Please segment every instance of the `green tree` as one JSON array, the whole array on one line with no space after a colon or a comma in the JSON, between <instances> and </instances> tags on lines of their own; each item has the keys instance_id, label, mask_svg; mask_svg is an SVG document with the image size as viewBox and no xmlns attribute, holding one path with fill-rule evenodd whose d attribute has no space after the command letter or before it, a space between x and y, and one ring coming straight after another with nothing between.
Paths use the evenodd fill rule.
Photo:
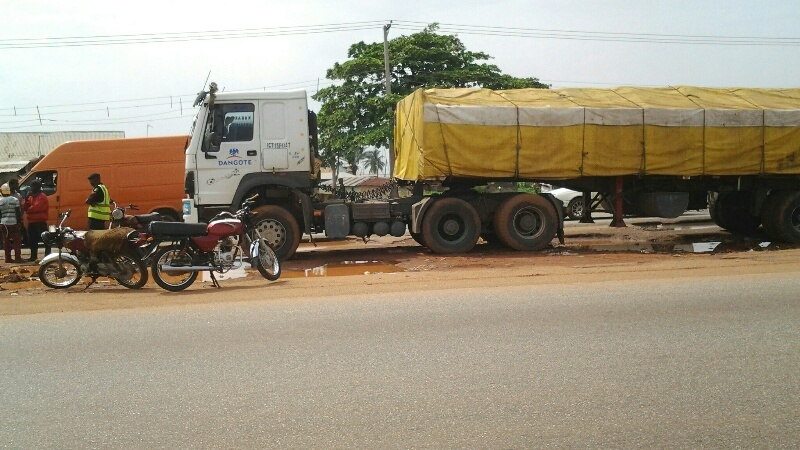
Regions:
<instances>
[{"instance_id":1,"label":"green tree","mask_svg":"<svg viewBox=\"0 0 800 450\"><path fill-rule=\"evenodd\" d=\"M366 153L364 149L360 147L351 147L345 153L343 160L347 161L349 173L352 175L357 175L357 171L361 162L366 159Z\"/></svg>"},{"instance_id":2,"label":"green tree","mask_svg":"<svg viewBox=\"0 0 800 450\"><path fill-rule=\"evenodd\" d=\"M335 64L326 74L327 78L339 83L321 90L312 97L322 103L318 123L323 154L331 153L348 162L356 150L370 147L387 148L392 134L391 121L395 103L418 88L484 87L494 89L533 88L549 88L534 78L518 78L502 73L496 65L484 63L491 58L487 53L469 51L457 36L437 34L438 25L434 23L418 33L393 39L389 43L392 96L385 96L383 43L356 43L349 48L347 61Z\"/></svg>"},{"instance_id":3,"label":"green tree","mask_svg":"<svg viewBox=\"0 0 800 450\"><path fill-rule=\"evenodd\" d=\"M364 161L367 169L369 173L373 173L377 176L379 172L384 170L386 166L385 159L381 150L377 149L372 149L374 150L369 150L364 153Z\"/></svg>"}]
</instances>

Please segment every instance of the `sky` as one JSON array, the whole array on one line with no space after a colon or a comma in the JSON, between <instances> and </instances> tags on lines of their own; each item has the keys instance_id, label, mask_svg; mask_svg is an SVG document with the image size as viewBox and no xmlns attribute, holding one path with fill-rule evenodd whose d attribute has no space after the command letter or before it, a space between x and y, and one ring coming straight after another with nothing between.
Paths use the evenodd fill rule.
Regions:
<instances>
[{"instance_id":1,"label":"sky","mask_svg":"<svg viewBox=\"0 0 800 450\"><path fill-rule=\"evenodd\" d=\"M436 1L307 0L187 2L141 0L126 2L103 0L0 0L0 132L93 131L124 131L127 137L188 134L195 111L190 104L209 78L226 91L304 89L310 94L331 83L324 76L335 62L345 62L349 46L358 42L383 42L383 25L392 21L389 38L421 31L427 23L438 22L446 34L457 34L469 50L486 52L503 73L519 77L535 77L556 87L672 86L685 85L720 87L800 87L800 1L622 0Z\"/></svg>"}]
</instances>

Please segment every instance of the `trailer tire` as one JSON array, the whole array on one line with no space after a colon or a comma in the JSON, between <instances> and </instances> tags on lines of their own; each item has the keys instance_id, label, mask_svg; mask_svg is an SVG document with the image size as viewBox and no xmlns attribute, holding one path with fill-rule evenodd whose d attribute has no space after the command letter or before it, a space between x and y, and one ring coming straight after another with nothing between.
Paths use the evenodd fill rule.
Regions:
<instances>
[{"instance_id":1,"label":"trailer tire","mask_svg":"<svg viewBox=\"0 0 800 450\"><path fill-rule=\"evenodd\" d=\"M800 192L794 191L786 191L775 193L774 200L770 201L773 196L768 197L768 202L763 211L765 218L765 229L770 237L775 238L781 241L795 244L800 243Z\"/></svg>"},{"instance_id":2,"label":"trailer tire","mask_svg":"<svg viewBox=\"0 0 800 450\"><path fill-rule=\"evenodd\" d=\"M505 200L495 212L494 221L494 229L498 237L503 244L515 250L526 251L540 250L548 245L556 235L557 227L557 214L551 203L546 199L536 194L519 194Z\"/></svg>"},{"instance_id":3,"label":"trailer tire","mask_svg":"<svg viewBox=\"0 0 800 450\"><path fill-rule=\"evenodd\" d=\"M280 261L286 260L292 257L295 253L299 245L301 235L297 221L291 213L282 207L273 205L259 206L254 210L257 214L255 221L255 225L262 236L274 251Z\"/></svg>"},{"instance_id":4,"label":"trailer tire","mask_svg":"<svg viewBox=\"0 0 800 450\"><path fill-rule=\"evenodd\" d=\"M718 203L720 195L720 193L714 192L710 192L708 200L708 206L709 214L712 220L715 224L721 228L725 229L727 228L723 222L720 213L720 207Z\"/></svg>"},{"instance_id":5,"label":"trailer tire","mask_svg":"<svg viewBox=\"0 0 800 450\"><path fill-rule=\"evenodd\" d=\"M748 207L751 201L752 192L740 191L736 192L727 192L718 194L717 198L713 202L713 213L711 201L709 205L709 213L712 218L717 217L716 224L721 227L733 233L751 235L756 233L762 221L760 217L751 214Z\"/></svg>"},{"instance_id":6,"label":"trailer tire","mask_svg":"<svg viewBox=\"0 0 800 450\"><path fill-rule=\"evenodd\" d=\"M780 235L779 226L779 220L777 220L777 209L781 196L786 193L782 191L772 191L766 199L762 207L761 214L762 223L764 231L768 238L774 241L782 241L785 239Z\"/></svg>"},{"instance_id":7,"label":"trailer tire","mask_svg":"<svg viewBox=\"0 0 800 450\"><path fill-rule=\"evenodd\" d=\"M423 217L421 235L424 245L432 251L439 254L458 253L464 253L470 251L477 243L481 229L480 217L474 207L465 201L457 198L442 198L434 201Z\"/></svg>"}]
</instances>

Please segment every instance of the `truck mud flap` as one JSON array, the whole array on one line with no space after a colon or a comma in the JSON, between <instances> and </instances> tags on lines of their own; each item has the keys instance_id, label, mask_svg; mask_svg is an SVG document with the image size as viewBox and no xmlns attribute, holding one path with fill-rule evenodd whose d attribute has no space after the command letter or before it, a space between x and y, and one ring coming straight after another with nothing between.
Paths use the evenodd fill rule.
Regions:
<instances>
[{"instance_id":1,"label":"truck mud flap","mask_svg":"<svg viewBox=\"0 0 800 450\"><path fill-rule=\"evenodd\" d=\"M413 204L411 208L411 222L409 225L409 230L412 232L419 233L421 229L422 218L423 218L425 213L428 208L432 203L434 199L430 197L426 197L418 202Z\"/></svg>"},{"instance_id":2,"label":"truck mud flap","mask_svg":"<svg viewBox=\"0 0 800 450\"><path fill-rule=\"evenodd\" d=\"M565 214L564 210L563 203L555 198L552 194L548 193L540 193L539 195L547 199L553 206L557 213L557 236L559 240L559 243L563 245L565 243L564 234L564 220Z\"/></svg>"}]
</instances>

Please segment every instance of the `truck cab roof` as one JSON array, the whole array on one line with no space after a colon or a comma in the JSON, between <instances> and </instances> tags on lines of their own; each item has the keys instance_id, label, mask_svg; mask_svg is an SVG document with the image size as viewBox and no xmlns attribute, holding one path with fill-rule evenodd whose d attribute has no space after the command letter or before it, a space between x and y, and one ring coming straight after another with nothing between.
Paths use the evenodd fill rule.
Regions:
<instances>
[{"instance_id":1,"label":"truck cab roof","mask_svg":"<svg viewBox=\"0 0 800 450\"><path fill-rule=\"evenodd\" d=\"M290 91L255 91L227 92L217 93L216 96L216 102L222 102L250 101L259 100L276 100L299 99L306 99L306 90L292 90Z\"/></svg>"}]
</instances>

